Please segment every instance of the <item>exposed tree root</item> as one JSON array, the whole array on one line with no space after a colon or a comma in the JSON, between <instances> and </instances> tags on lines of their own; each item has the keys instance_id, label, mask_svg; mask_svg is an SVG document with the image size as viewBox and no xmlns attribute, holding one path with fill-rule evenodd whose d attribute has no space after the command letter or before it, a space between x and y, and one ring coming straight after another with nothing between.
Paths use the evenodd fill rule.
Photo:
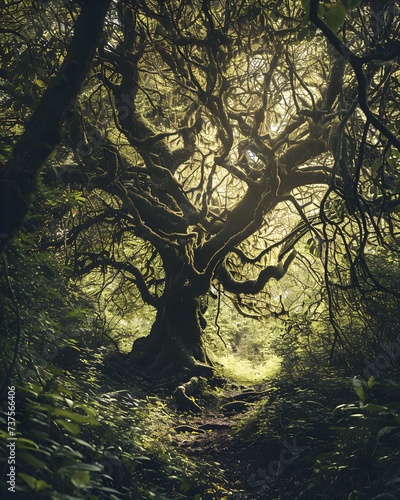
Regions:
<instances>
[{"instance_id":1,"label":"exposed tree root","mask_svg":"<svg viewBox=\"0 0 400 500\"><path fill-rule=\"evenodd\" d=\"M188 409L195 412L201 412L202 410L195 400L193 395L197 390L199 386L199 379L196 377L192 377L189 381L185 383L180 385L175 389L174 394L175 399L179 406L183 409Z\"/></svg>"},{"instance_id":2,"label":"exposed tree root","mask_svg":"<svg viewBox=\"0 0 400 500\"><path fill-rule=\"evenodd\" d=\"M211 378L214 374L214 368L211 361L205 352L204 348L197 342L183 344L181 338L171 336L167 337L162 336L153 329L149 336L140 338L135 341L131 352L127 358L127 365L134 365L142 367L148 373L160 374L162 376L169 377L178 373L185 373L185 380L193 376L201 376L207 378Z\"/></svg>"}]
</instances>

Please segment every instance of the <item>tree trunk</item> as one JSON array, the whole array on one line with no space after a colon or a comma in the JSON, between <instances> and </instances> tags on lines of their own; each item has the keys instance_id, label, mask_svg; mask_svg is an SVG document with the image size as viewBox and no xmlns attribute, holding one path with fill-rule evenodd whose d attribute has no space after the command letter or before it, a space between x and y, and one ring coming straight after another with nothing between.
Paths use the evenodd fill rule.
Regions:
<instances>
[{"instance_id":1,"label":"tree trunk","mask_svg":"<svg viewBox=\"0 0 400 500\"><path fill-rule=\"evenodd\" d=\"M103 32L104 21L112 0L87 0L82 5L81 12L74 25L74 34L68 47L66 56L58 72L45 91L36 108L26 125L25 130L14 145L11 157L4 165L0 165L0 256L4 250L22 224L28 210L32 196L37 187L39 173L45 161L59 143L61 139L61 127L65 114L78 94L82 84L90 68L94 54Z\"/></svg>"},{"instance_id":2,"label":"tree trunk","mask_svg":"<svg viewBox=\"0 0 400 500\"><path fill-rule=\"evenodd\" d=\"M203 343L203 337L205 321L202 315L202 298L207 290L191 276L190 280L182 267L176 274L172 273L166 281L166 287L156 314L156 319L148 336L137 339L134 344L128 359L134 364L146 367L149 371L166 374L174 373L189 369L192 373L208 375L212 373L211 362L206 353Z\"/></svg>"}]
</instances>

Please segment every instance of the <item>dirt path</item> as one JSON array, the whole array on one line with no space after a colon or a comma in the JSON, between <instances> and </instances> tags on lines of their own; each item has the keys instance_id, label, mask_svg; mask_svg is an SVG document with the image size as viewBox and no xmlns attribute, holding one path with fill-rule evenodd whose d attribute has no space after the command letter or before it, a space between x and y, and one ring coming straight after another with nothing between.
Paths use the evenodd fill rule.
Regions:
<instances>
[{"instance_id":1,"label":"dirt path","mask_svg":"<svg viewBox=\"0 0 400 500\"><path fill-rule=\"evenodd\" d=\"M266 489L267 483L262 477L258 477L257 471L260 467L259 458L252 453L251 446L244 446L237 440L237 427L248 412L253 410L255 401L264 400L269 397L270 388L266 386L253 390L228 390L211 404L207 405L202 414L187 413L183 423L175 427L176 434L173 439L173 444L183 453L192 459L203 458L219 463L224 471L225 488L232 493L228 497L221 494L221 498L246 499L279 499L275 491L274 496L268 496ZM210 495L210 499L216 497Z\"/></svg>"},{"instance_id":2,"label":"dirt path","mask_svg":"<svg viewBox=\"0 0 400 500\"><path fill-rule=\"evenodd\" d=\"M266 402L272 402L275 396L272 387L266 384L254 390L227 390L211 404L205 405L204 411L200 414L186 413L184 422L175 428L176 434L173 439L173 445L193 460L197 458L217 462L224 471L224 485L231 494L218 497L214 494L203 498L211 500L218 498L225 499L231 498L235 500L249 499L260 500L289 500L295 498L295 491L305 483L298 475L299 471L295 463L284 468L284 473L271 474L268 470L268 465L272 464L270 471L274 470L274 466L279 462L279 453L265 448L262 452L250 443L245 443L238 437L238 429L253 410L258 401Z\"/></svg>"},{"instance_id":3,"label":"dirt path","mask_svg":"<svg viewBox=\"0 0 400 500\"><path fill-rule=\"evenodd\" d=\"M167 417L158 419L158 414L156 409L153 417L159 422L152 427L151 434L157 440L160 435L160 425L164 426L164 436L168 436L163 445L176 450L175 456L187 456L191 464L198 464L199 474L203 474L198 484L209 484L213 491L208 495L202 491L201 500L292 500L300 487L304 487L305 480L302 476L299 464L292 460L288 451L283 448L279 436L272 436L265 441L265 434L261 437L263 442L271 442L271 446L260 446L257 442L257 407L266 403L272 406L279 392L269 382L251 389L226 384L214 390L208 384L193 395L201 411L191 411L187 408L180 408L172 394L180 383L157 384L156 378L147 380L138 378L137 382L147 394L151 395L152 407L157 409L157 403L164 406ZM283 451L285 459L290 458L290 465L281 465L280 456ZM279 397L290 397L280 393ZM247 424L251 424L251 430L247 428ZM207 469L209 475L203 475ZM264 428L263 433L269 433ZM193 499L193 494L187 498ZM280 468L276 474L276 467Z\"/></svg>"}]
</instances>

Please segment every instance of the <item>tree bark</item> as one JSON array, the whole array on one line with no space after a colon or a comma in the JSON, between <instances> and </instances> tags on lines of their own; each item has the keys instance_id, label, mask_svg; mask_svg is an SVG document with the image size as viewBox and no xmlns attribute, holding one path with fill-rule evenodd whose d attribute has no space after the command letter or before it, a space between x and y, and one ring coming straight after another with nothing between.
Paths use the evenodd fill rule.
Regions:
<instances>
[{"instance_id":1,"label":"tree bark","mask_svg":"<svg viewBox=\"0 0 400 500\"><path fill-rule=\"evenodd\" d=\"M166 374L181 371L185 368L191 370L199 363L210 363L203 344L203 330L200 324L200 306L199 299L186 293L185 287L180 294L168 300L163 301L158 311L149 336L138 339L134 344L130 357L132 363L144 366L151 372L160 372Z\"/></svg>"},{"instance_id":2,"label":"tree bark","mask_svg":"<svg viewBox=\"0 0 400 500\"><path fill-rule=\"evenodd\" d=\"M135 341L128 360L135 364L146 367L148 371L166 374L176 373L186 369L190 370L193 374L210 374L212 364L207 354L203 343L204 323L201 304L202 298L208 290L208 286L204 284L203 278L197 279L190 275L190 269L184 266L181 261L177 261L166 277L166 287L157 309L156 319L148 336L140 338Z\"/></svg>"}]
</instances>

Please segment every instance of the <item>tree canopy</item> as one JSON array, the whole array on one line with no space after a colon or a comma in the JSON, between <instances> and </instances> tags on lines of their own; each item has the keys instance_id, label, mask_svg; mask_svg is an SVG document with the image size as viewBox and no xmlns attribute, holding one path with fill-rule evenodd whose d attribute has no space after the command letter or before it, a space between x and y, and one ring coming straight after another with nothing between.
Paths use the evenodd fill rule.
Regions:
<instances>
[{"instance_id":1,"label":"tree canopy","mask_svg":"<svg viewBox=\"0 0 400 500\"><path fill-rule=\"evenodd\" d=\"M40 182L64 190L65 202L51 224L41 228L41 248L65 249L67 261L77 275L112 269L126 283L136 286L143 301L158 310L150 336L134 343L132 360L158 370L209 362L201 340L208 297L221 287L242 314L260 318L268 309L267 297L254 301L271 279L280 280L304 247L304 240L323 264L327 286L341 291L358 287L366 293L373 289L398 294L398 290L380 281L374 270L374 257L381 251L397 259L399 198L398 159L400 154L398 97L399 55L397 4L392 1L341 1L326 5L314 0L269 2L202 1L109 2L53 3L4 2L1 35L5 41L2 51L2 197L2 241L6 243L24 219L41 168ZM334 291L329 296L333 319ZM27 14L34 18L23 26Z\"/></svg>"}]
</instances>

